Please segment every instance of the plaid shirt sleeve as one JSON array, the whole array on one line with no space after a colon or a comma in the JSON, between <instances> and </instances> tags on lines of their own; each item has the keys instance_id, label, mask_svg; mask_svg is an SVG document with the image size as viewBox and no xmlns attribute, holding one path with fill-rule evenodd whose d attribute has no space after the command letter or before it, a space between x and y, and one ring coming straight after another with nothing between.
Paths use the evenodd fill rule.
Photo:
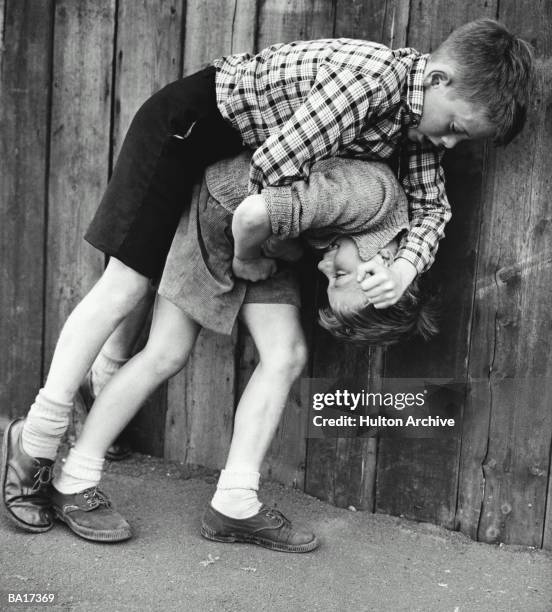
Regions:
<instances>
[{"instance_id":1,"label":"plaid shirt sleeve","mask_svg":"<svg viewBox=\"0 0 552 612\"><path fill-rule=\"evenodd\" d=\"M425 271L433 264L438 247L438 243L444 236L444 227L451 217L451 211L445 190L445 178L441 163L443 153L435 149L431 144L423 145L413 142L408 142L406 149L407 158L404 170L401 170L401 181L409 202L410 229L402 243L397 256L405 259L414 265L419 274Z\"/></svg>"},{"instance_id":2,"label":"plaid shirt sleeve","mask_svg":"<svg viewBox=\"0 0 552 612\"><path fill-rule=\"evenodd\" d=\"M265 186L276 186L288 184L294 180L308 178L311 163L336 153L339 147L353 140L360 131L371 110L377 105L374 98L378 95L381 86L376 82L365 75L350 70L323 65L319 69L314 83L308 95L287 121L256 150L251 161L249 187L249 193L255 193Z\"/></svg>"}]
</instances>

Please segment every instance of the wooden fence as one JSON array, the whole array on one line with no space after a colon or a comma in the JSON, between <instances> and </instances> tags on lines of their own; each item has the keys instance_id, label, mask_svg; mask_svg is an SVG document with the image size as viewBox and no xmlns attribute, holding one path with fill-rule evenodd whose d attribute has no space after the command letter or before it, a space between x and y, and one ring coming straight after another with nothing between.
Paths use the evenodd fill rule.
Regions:
<instances>
[{"instance_id":1,"label":"wooden fence","mask_svg":"<svg viewBox=\"0 0 552 612\"><path fill-rule=\"evenodd\" d=\"M434 268L444 288L443 334L426 346L414 341L391 350L363 351L340 345L312 323L317 291L307 291L304 318L312 356L306 374L313 377L349 376L365 387L386 377L441 377L477 383L464 398L462 436L454 439L381 439L367 438L305 439L305 411L297 385L264 467L267 475L338 505L405 516L458 529L477 540L552 547L550 460L552 428L551 394L552 358L550 347L552 266L552 212L550 201L552 154L552 4L509 0L95 0L0 0L2 51L0 126L1 199L0 338L0 413L4 418L25 414L45 374L61 324L101 272L104 259L81 239L100 198L129 121L142 101L167 82L201 68L217 55L259 49L275 42L324 37L356 37L429 51L456 26L482 16L497 17L534 44L539 60L539 87L525 133L506 149L486 149L479 145L461 146L447 157L447 183L454 214ZM222 467L231 435L234 405L256 363L251 340L240 328L229 338L202 332L189 366L150 400L132 426L135 444L142 450L178 461Z\"/></svg>"}]
</instances>

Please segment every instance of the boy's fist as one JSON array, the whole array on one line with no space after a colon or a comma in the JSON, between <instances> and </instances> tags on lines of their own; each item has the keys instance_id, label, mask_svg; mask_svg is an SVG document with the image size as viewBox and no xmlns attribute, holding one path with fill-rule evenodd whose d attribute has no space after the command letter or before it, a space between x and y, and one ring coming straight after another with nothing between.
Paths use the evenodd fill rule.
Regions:
<instances>
[{"instance_id":1,"label":"boy's fist","mask_svg":"<svg viewBox=\"0 0 552 612\"><path fill-rule=\"evenodd\" d=\"M235 276L249 281L256 282L267 279L275 274L277 270L277 265L275 260L270 258L260 257L252 259L241 259L235 256L233 257L232 268Z\"/></svg>"},{"instance_id":2,"label":"boy's fist","mask_svg":"<svg viewBox=\"0 0 552 612\"><path fill-rule=\"evenodd\" d=\"M396 303L410 284L416 275L416 269L407 260L397 259L390 267L379 263L372 260L359 264L357 271L357 279L365 293L376 309L386 308Z\"/></svg>"}]
</instances>

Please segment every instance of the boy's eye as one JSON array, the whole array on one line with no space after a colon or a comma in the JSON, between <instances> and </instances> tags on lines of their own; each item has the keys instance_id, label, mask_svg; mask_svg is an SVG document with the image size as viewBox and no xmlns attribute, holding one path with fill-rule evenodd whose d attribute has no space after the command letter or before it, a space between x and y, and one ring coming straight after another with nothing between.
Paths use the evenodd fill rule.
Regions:
<instances>
[{"instance_id":1,"label":"boy's eye","mask_svg":"<svg viewBox=\"0 0 552 612\"><path fill-rule=\"evenodd\" d=\"M341 270L337 270L339 271L336 271L336 275L337 277L344 276L348 273L346 272Z\"/></svg>"}]
</instances>

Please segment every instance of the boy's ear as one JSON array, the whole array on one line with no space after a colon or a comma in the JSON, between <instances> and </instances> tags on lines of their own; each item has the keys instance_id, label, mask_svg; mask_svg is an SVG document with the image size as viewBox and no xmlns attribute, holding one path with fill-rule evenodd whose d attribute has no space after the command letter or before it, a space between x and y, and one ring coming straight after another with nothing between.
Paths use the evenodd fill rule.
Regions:
<instances>
[{"instance_id":1,"label":"boy's ear","mask_svg":"<svg viewBox=\"0 0 552 612\"><path fill-rule=\"evenodd\" d=\"M451 83L452 77L449 71L442 69L433 69L425 76L424 81L424 85L427 87L447 86Z\"/></svg>"}]
</instances>

